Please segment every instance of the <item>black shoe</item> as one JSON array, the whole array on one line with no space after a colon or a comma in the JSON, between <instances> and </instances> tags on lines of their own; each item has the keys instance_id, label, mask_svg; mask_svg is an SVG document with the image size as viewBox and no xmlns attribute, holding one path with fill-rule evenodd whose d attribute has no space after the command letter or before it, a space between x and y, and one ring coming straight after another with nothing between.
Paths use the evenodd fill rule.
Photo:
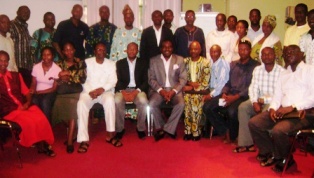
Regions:
<instances>
[{"instance_id":1,"label":"black shoe","mask_svg":"<svg viewBox=\"0 0 314 178\"><path fill-rule=\"evenodd\" d=\"M73 153L74 152L74 148L73 144L71 145L67 145L66 149L67 153Z\"/></svg>"},{"instance_id":2,"label":"black shoe","mask_svg":"<svg viewBox=\"0 0 314 178\"><path fill-rule=\"evenodd\" d=\"M199 141L201 137L199 136L193 136L192 139L192 141Z\"/></svg>"},{"instance_id":3,"label":"black shoe","mask_svg":"<svg viewBox=\"0 0 314 178\"><path fill-rule=\"evenodd\" d=\"M268 153L266 154L258 154L256 157L256 159L260 162L264 162L268 160L268 158L271 158L272 157L272 153Z\"/></svg>"},{"instance_id":4,"label":"black shoe","mask_svg":"<svg viewBox=\"0 0 314 178\"><path fill-rule=\"evenodd\" d=\"M139 138L142 139L146 137L146 135L145 131L139 131L137 128L136 130Z\"/></svg>"},{"instance_id":5,"label":"black shoe","mask_svg":"<svg viewBox=\"0 0 314 178\"><path fill-rule=\"evenodd\" d=\"M175 139L176 139L177 135L176 133L172 134L165 131L164 131L170 138Z\"/></svg>"},{"instance_id":6,"label":"black shoe","mask_svg":"<svg viewBox=\"0 0 314 178\"><path fill-rule=\"evenodd\" d=\"M261 166L264 167L273 166L271 165L277 164L277 163L282 161L282 159L277 159L273 157L268 158L267 160L260 163Z\"/></svg>"},{"instance_id":7,"label":"black shoe","mask_svg":"<svg viewBox=\"0 0 314 178\"><path fill-rule=\"evenodd\" d=\"M115 138L120 139L118 140L122 139L122 138L125 133L125 129L124 128L121 132L117 132L115 136Z\"/></svg>"},{"instance_id":8,"label":"black shoe","mask_svg":"<svg viewBox=\"0 0 314 178\"><path fill-rule=\"evenodd\" d=\"M192 139L192 134L185 134L183 138L183 140L187 141Z\"/></svg>"},{"instance_id":9,"label":"black shoe","mask_svg":"<svg viewBox=\"0 0 314 178\"><path fill-rule=\"evenodd\" d=\"M162 130L157 131L154 135L155 142L156 141L158 141L164 138L165 132Z\"/></svg>"},{"instance_id":10,"label":"black shoe","mask_svg":"<svg viewBox=\"0 0 314 178\"><path fill-rule=\"evenodd\" d=\"M284 167L287 160L288 159L283 159L275 165L272 169L273 171L278 172L283 172ZM291 166L295 164L295 160L293 158L292 156L288 163L286 169L286 170L290 168Z\"/></svg>"}]
</instances>

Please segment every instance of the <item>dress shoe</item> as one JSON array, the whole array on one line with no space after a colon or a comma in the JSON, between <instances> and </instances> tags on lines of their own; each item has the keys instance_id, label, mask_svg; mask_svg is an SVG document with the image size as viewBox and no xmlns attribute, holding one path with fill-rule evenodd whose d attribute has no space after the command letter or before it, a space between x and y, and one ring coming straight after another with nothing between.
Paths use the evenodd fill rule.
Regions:
<instances>
[{"instance_id":1,"label":"dress shoe","mask_svg":"<svg viewBox=\"0 0 314 178\"><path fill-rule=\"evenodd\" d=\"M192 139L192 135L190 134L185 134L183 138L183 140L187 141Z\"/></svg>"},{"instance_id":2,"label":"dress shoe","mask_svg":"<svg viewBox=\"0 0 314 178\"><path fill-rule=\"evenodd\" d=\"M273 171L278 172L283 172L284 167L287 160L288 159L283 159L279 162L277 162L277 163L272 169ZM293 165L295 164L295 161L292 156L288 163L286 169L288 169Z\"/></svg>"},{"instance_id":3,"label":"dress shoe","mask_svg":"<svg viewBox=\"0 0 314 178\"><path fill-rule=\"evenodd\" d=\"M176 133L172 134L168 132L164 131L170 138L175 139L176 139L177 135Z\"/></svg>"},{"instance_id":4,"label":"dress shoe","mask_svg":"<svg viewBox=\"0 0 314 178\"><path fill-rule=\"evenodd\" d=\"M283 160L281 159L277 159L273 157L268 158L266 161L264 161L259 164L263 167L266 167L271 166L278 163L279 162Z\"/></svg>"},{"instance_id":5,"label":"dress shoe","mask_svg":"<svg viewBox=\"0 0 314 178\"><path fill-rule=\"evenodd\" d=\"M154 135L155 142L156 141L158 141L164 138L165 132L162 130L157 131Z\"/></svg>"},{"instance_id":6,"label":"dress shoe","mask_svg":"<svg viewBox=\"0 0 314 178\"><path fill-rule=\"evenodd\" d=\"M136 130L139 138L142 139L146 137L146 135L145 131L139 131L137 128Z\"/></svg>"},{"instance_id":7,"label":"dress shoe","mask_svg":"<svg viewBox=\"0 0 314 178\"><path fill-rule=\"evenodd\" d=\"M256 158L259 162L263 162L267 161L268 158L272 157L272 153L269 153L265 154L258 154L256 157Z\"/></svg>"},{"instance_id":8,"label":"dress shoe","mask_svg":"<svg viewBox=\"0 0 314 178\"><path fill-rule=\"evenodd\" d=\"M199 141L201 137L199 136L193 136L192 139L192 141Z\"/></svg>"},{"instance_id":9,"label":"dress shoe","mask_svg":"<svg viewBox=\"0 0 314 178\"><path fill-rule=\"evenodd\" d=\"M115 138L120 139L118 140L122 139L122 138L125 133L125 129L124 129L121 131L116 133Z\"/></svg>"}]
</instances>

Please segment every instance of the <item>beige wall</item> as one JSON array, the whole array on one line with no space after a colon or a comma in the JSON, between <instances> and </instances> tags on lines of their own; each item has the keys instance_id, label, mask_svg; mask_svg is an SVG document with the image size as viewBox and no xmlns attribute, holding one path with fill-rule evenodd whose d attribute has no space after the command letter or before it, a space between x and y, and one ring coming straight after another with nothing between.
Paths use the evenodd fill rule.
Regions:
<instances>
[{"instance_id":1,"label":"beige wall","mask_svg":"<svg viewBox=\"0 0 314 178\"><path fill-rule=\"evenodd\" d=\"M198 11L199 4L207 3L211 3L213 11L225 13L227 15L235 15L239 19L243 19L248 20L249 11L254 8L260 9L262 16L262 20L265 15L271 14L277 16L277 26L275 32L280 38L283 44L284 33L287 27L288 26L284 23L285 19L285 11L287 6L294 6L299 3L304 3L308 5L309 10L314 8L314 0L183 0L183 11L190 9Z\"/></svg>"}]
</instances>

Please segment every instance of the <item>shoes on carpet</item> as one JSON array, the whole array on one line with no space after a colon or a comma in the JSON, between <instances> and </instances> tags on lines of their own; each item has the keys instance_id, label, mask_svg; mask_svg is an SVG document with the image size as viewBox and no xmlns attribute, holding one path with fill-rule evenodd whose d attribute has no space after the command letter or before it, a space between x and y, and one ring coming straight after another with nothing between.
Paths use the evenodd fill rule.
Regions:
<instances>
[{"instance_id":1,"label":"shoes on carpet","mask_svg":"<svg viewBox=\"0 0 314 178\"><path fill-rule=\"evenodd\" d=\"M162 130L157 131L154 135L155 142L156 141L158 141L164 138L165 132Z\"/></svg>"},{"instance_id":2,"label":"shoes on carpet","mask_svg":"<svg viewBox=\"0 0 314 178\"><path fill-rule=\"evenodd\" d=\"M192 134L185 134L183 138L183 140L187 141L192 139Z\"/></svg>"},{"instance_id":3,"label":"shoes on carpet","mask_svg":"<svg viewBox=\"0 0 314 178\"><path fill-rule=\"evenodd\" d=\"M140 139L144 139L146 136L146 135L145 131L140 131L137 129L136 129L138 136Z\"/></svg>"},{"instance_id":4,"label":"shoes on carpet","mask_svg":"<svg viewBox=\"0 0 314 178\"><path fill-rule=\"evenodd\" d=\"M115 138L119 139L119 140L123 138L121 137L123 137L125 133L125 129L124 129L121 131L116 133Z\"/></svg>"},{"instance_id":5,"label":"shoes on carpet","mask_svg":"<svg viewBox=\"0 0 314 178\"><path fill-rule=\"evenodd\" d=\"M262 167L266 167L271 166L275 164L277 164L277 163L282 161L282 159L276 159L275 157L271 157L269 158L265 161L260 162L260 164Z\"/></svg>"},{"instance_id":6,"label":"shoes on carpet","mask_svg":"<svg viewBox=\"0 0 314 178\"><path fill-rule=\"evenodd\" d=\"M193 136L192 139L192 141L199 141L201 137L199 136Z\"/></svg>"},{"instance_id":7,"label":"shoes on carpet","mask_svg":"<svg viewBox=\"0 0 314 178\"><path fill-rule=\"evenodd\" d=\"M259 162L263 162L267 161L268 158L272 157L272 153L269 153L265 154L258 154L256 157L256 158Z\"/></svg>"},{"instance_id":8,"label":"shoes on carpet","mask_svg":"<svg viewBox=\"0 0 314 178\"><path fill-rule=\"evenodd\" d=\"M89 143L87 142L81 142L79 147L77 151L79 153L86 153L88 149L89 145Z\"/></svg>"},{"instance_id":9,"label":"shoes on carpet","mask_svg":"<svg viewBox=\"0 0 314 178\"><path fill-rule=\"evenodd\" d=\"M288 159L282 159L280 160L282 161L278 162L277 163L272 169L273 171L278 172L283 172L284 167L287 160ZM295 161L292 156L288 163L286 169L288 169L293 165L295 164Z\"/></svg>"},{"instance_id":10,"label":"shoes on carpet","mask_svg":"<svg viewBox=\"0 0 314 178\"><path fill-rule=\"evenodd\" d=\"M239 146L234 149L233 152L236 153L251 152L255 152L256 150L254 146L255 145L252 145L248 146Z\"/></svg>"},{"instance_id":11,"label":"shoes on carpet","mask_svg":"<svg viewBox=\"0 0 314 178\"><path fill-rule=\"evenodd\" d=\"M67 153L73 153L74 152L74 148L73 144L71 145L67 145L66 148Z\"/></svg>"},{"instance_id":12,"label":"shoes on carpet","mask_svg":"<svg viewBox=\"0 0 314 178\"><path fill-rule=\"evenodd\" d=\"M113 136L110 140L106 140L107 143L111 144L115 147L122 147L123 145L119 139L114 136L114 138Z\"/></svg>"},{"instance_id":13,"label":"shoes on carpet","mask_svg":"<svg viewBox=\"0 0 314 178\"><path fill-rule=\"evenodd\" d=\"M170 138L175 139L176 139L177 135L176 133L172 134L168 132L164 131L164 133L166 133Z\"/></svg>"}]
</instances>

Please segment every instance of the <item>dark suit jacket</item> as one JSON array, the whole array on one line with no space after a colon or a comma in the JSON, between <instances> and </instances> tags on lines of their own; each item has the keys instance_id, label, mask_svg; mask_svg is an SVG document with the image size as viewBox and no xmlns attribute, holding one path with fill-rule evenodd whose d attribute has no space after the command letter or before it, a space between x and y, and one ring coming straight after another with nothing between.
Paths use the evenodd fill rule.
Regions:
<instances>
[{"instance_id":1,"label":"dark suit jacket","mask_svg":"<svg viewBox=\"0 0 314 178\"><path fill-rule=\"evenodd\" d=\"M168 75L169 82L172 88L176 90L180 93L182 89L185 85L187 81L187 72L186 70L184 61L182 57L174 54L172 54L172 58L171 59L169 68ZM166 73L165 69L164 64L161 58L161 55L158 55L150 59L150 65L148 75L149 79L148 82L150 86L150 90L149 94L153 94L151 93L156 92L160 88L164 88L166 83Z\"/></svg>"},{"instance_id":2,"label":"dark suit jacket","mask_svg":"<svg viewBox=\"0 0 314 178\"><path fill-rule=\"evenodd\" d=\"M125 90L128 86L130 82L130 75L128 62L126 57L124 59L117 61L116 64L117 78L118 80L115 88L115 92L119 92L121 90ZM136 88L139 88L142 92L146 92L147 94L148 86L148 69L147 62L139 58L136 61L135 70L135 74L134 72L135 78Z\"/></svg>"},{"instance_id":3,"label":"dark suit jacket","mask_svg":"<svg viewBox=\"0 0 314 178\"><path fill-rule=\"evenodd\" d=\"M141 37L140 48L140 56L141 58L149 63L149 59L159 54L161 54L160 48L162 44L163 41L168 40L174 42L174 39L173 34L171 30L165 27L161 27L162 29L160 41L159 46L157 46L157 41L154 29L153 30L153 26L147 27L149 28L144 29Z\"/></svg>"}]
</instances>

